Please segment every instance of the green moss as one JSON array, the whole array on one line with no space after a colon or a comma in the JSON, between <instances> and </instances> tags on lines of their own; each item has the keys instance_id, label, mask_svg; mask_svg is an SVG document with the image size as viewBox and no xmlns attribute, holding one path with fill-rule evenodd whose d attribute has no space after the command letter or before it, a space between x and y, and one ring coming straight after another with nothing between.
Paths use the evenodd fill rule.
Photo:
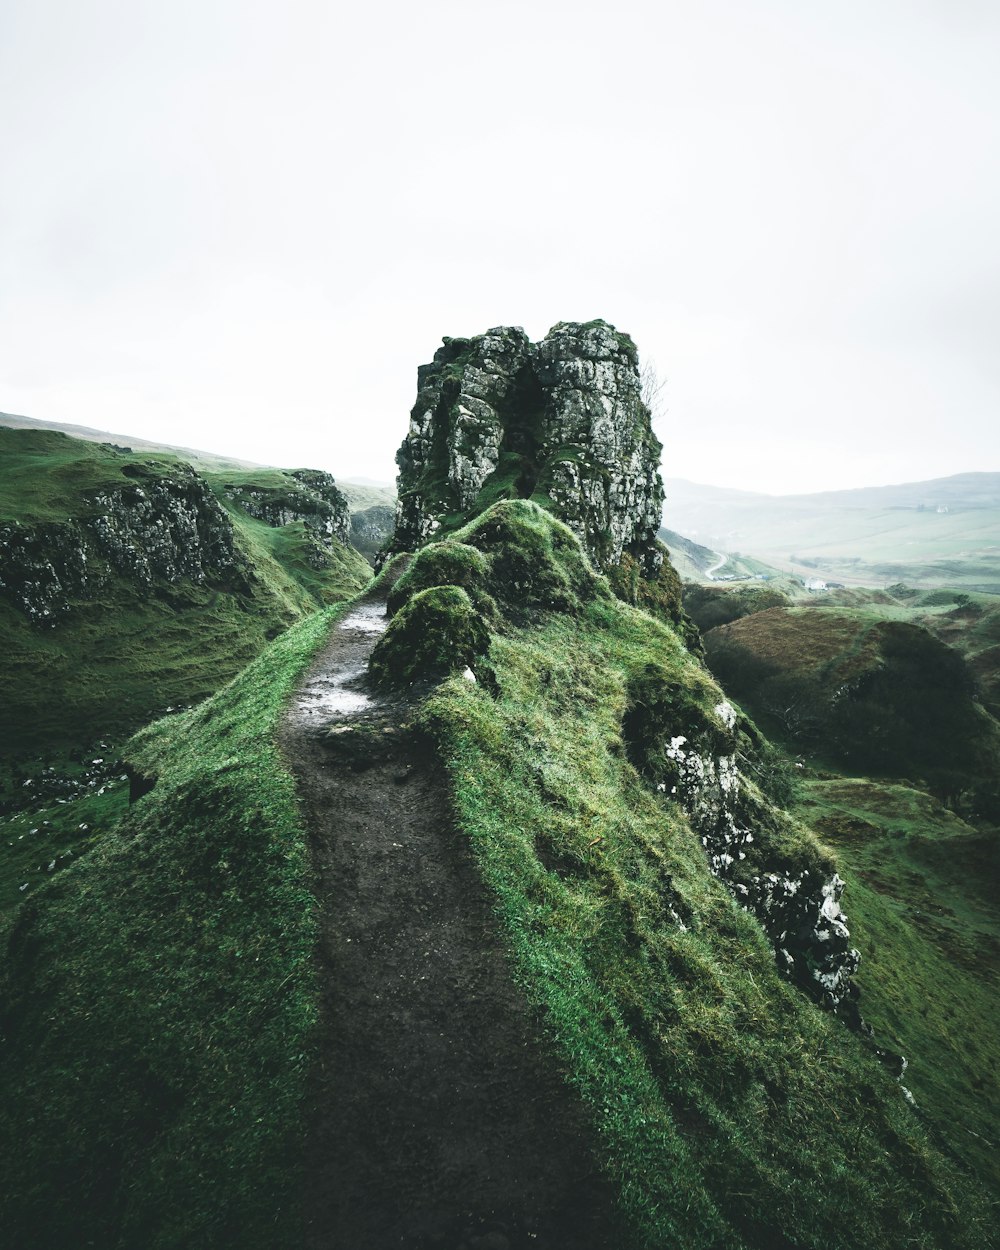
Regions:
<instances>
[{"instance_id":1,"label":"green moss","mask_svg":"<svg viewBox=\"0 0 1000 1250\"><path fill-rule=\"evenodd\" d=\"M401 608L376 646L369 661L369 671L379 684L392 687L405 687L417 681L438 677L468 667L489 648L489 632L465 590L455 586L435 586L415 593Z\"/></svg>"},{"instance_id":2,"label":"green moss","mask_svg":"<svg viewBox=\"0 0 1000 1250\"><path fill-rule=\"evenodd\" d=\"M142 732L127 751L136 769L159 780L83 860L51 881L24 905L12 930L0 1007L5 1059L0 1068L0 1149L4 1178L2 1226L13 1246L275 1247L301 1245L297 1214L297 1173L303 1147L301 1104L317 1008L312 959L315 931L307 849L290 778L275 747L275 727L299 673L328 633L336 612L324 612L289 630L231 684L193 712L166 718Z\"/></svg>"},{"instance_id":3,"label":"green moss","mask_svg":"<svg viewBox=\"0 0 1000 1250\"><path fill-rule=\"evenodd\" d=\"M474 546L489 557L489 593L510 613L519 618L533 610L577 611L583 602L609 593L606 582L595 577L577 539L568 528L537 504L528 500L508 500L496 504L453 536L457 541Z\"/></svg>"},{"instance_id":4,"label":"green moss","mask_svg":"<svg viewBox=\"0 0 1000 1250\"><path fill-rule=\"evenodd\" d=\"M612 589L619 598L675 626L693 653L702 655L702 645L698 630L687 614L682 603L683 593L682 583L669 558L669 553L662 543L657 542L656 546L662 558L661 564L653 577L644 576L642 565L631 553L625 552L618 563L608 570L608 577Z\"/></svg>"},{"instance_id":5,"label":"green moss","mask_svg":"<svg viewBox=\"0 0 1000 1250\"><path fill-rule=\"evenodd\" d=\"M479 550L466 544L446 540L431 544L416 554L406 570L399 578L388 595L387 606L390 614L394 615L413 594L434 586L452 585L463 587L473 599L482 592L488 568L486 559Z\"/></svg>"}]
</instances>

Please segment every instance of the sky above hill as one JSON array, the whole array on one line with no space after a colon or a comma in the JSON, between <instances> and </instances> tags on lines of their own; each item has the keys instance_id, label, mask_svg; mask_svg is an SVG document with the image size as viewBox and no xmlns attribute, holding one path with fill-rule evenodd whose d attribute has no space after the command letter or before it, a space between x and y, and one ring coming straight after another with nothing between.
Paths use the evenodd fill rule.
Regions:
<instances>
[{"instance_id":1,"label":"sky above hill","mask_svg":"<svg viewBox=\"0 0 1000 1250\"><path fill-rule=\"evenodd\" d=\"M972 469L1000 469L1000 73L1000 7L989 0L683 0L530 0L348 4L322 0L3 0L0 24L0 411L95 426L260 461L390 480L415 393L417 364L430 359L441 338L517 323L538 339L556 321L603 317L629 333L665 383L658 422L666 475L765 492L799 492L924 479Z\"/></svg>"}]
</instances>

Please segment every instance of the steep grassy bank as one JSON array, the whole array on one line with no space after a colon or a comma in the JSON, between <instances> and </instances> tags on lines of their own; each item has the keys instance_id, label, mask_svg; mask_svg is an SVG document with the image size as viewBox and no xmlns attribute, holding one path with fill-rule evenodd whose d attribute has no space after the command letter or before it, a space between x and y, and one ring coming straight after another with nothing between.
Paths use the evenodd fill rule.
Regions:
<instances>
[{"instance_id":1,"label":"steep grassy bank","mask_svg":"<svg viewBox=\"0 0 1000 1250\"><path fill-rule=\"evenodd\" d=\"M907 1059L903 1081L950 1150L970 1163L995 1193L1000 1193L997 1143L1000 1138L1000 998L1000 914L995 885L1000 876L1000 840L995 831L973 828L923 791L866 778L825 777L809 776L802 783L798 810L835 849L851 884L852 933L864 957L858 973L864 1016L874 1028L878 1045Z\"/></svg>"},{"instance_id":2,"label":"steep grassy bank","mask_svg":"<svg viewBox=\"0 0 1000 1250\"><path fill-rule=\"evenodd\" d=\"M159 780L82 859L27 901L11 930L0 1015L3 1196L1 1225L11 1246L290 1247L298 1244L294 1190L301 1148L300 1103L315 1015L313 898L309 890L309 862L291 784L274 747L275 725L298 675L338 614L335 609L314 615L283 635L232 683L194 711L162 720L143 732L128 751L136 767Z\"/></svg>"},{"instance_id":3,"label":"steep grassy bank","mask_svg":"<svg viewBox=\"0 0 1000 1250\"><path fill-rule=\"evenodd\" d=\"M655 668L677 691L675 732L681 734L722 697L668 629L586 584L561 526L524 508L515 514L513 542L498 548L482 521L456 536L467 550L485 548L492 573L477 585L475 556L454 552L454 578L473 602L500 601L507 619L494 633L488 655L468 638L460 598L438 596L440 637L457 637L456 665L471 661L478 683L452 677L431 696L424 718L451 771L458 814L494 894L521 977L574 1084L591 1107L604 1136L607 1168L620 1190L636 1246L954 1246L987 1244L982 1212L951 1165L931 1148L905 1096L865 1044L783 981L760 927L709 872L704 850L677 804L644 784L629 762L623 726L635 677ZM419 589L426 550L407 574L416 602L436 592ZM533 557L531 568L510 558L519 537ZM392 668L392 626L381 647L383 668ZM809 855L809 836L801 833L798 854Z\"/></svg>"}]
</instances>

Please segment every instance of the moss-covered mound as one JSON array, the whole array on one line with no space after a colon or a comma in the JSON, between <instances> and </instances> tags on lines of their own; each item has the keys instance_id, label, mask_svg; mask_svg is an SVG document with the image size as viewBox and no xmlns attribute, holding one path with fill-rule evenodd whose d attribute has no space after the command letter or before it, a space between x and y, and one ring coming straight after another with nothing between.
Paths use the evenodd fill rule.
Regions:
<instances>
[{"instance_id":1,"label":"moss-covered mound","mask_svg":"<svg viewBox=\"0 0 1000 1250\"><path fill-rule=\"evenodd\" d=\"M387 686L404 687L420 679L444 675L465 668L489 648L489 633L465 590L457 586L432 586L413 595L403 606L376 647L370 662L370 671L377 682Z\"/></svg>"},{"instance_id":2,"label":"moss-covered mound","mask_svg":"<svg viewBox=\"0 0 1000 1250\"><path fill-rule=\"evenodd\" d=\"M796 609L779 607L747 616L713 630L705 637L708 660L719 679L792 746L852 770L927 784L941 799L962 805L969 813L997 816L996 777L1000 763L1000 728L978 703L974 676L960 654L919 625L906 620L883 619L875 612L840 608Z\"/></svg>"}]
</instances>

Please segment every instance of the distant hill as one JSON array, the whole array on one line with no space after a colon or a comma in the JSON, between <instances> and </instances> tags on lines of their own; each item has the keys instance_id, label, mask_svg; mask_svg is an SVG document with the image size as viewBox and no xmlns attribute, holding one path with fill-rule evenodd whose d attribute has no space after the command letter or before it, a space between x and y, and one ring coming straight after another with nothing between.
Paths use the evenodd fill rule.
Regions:
<instances>
[{"instance_id":1,"label":"distant hill","mask_svg":"<svg viewBox=\"0 0 1000 1250\"><path fill-rule=\"evenodd\" d=\"M0 413L0 425L15 429L57 431L85 441L114 445L142 452L169 453L188 461L200 468L221 471L259 468L255 462L216 455L212 453L184 447L155 442L131 435L108 432L81 425L40 420L12 414Z\"/></svg>"},{"instance_id":2,"label":"distant hill","mask_svg":"<svg viewBox=\"0 0 1000 1250\"><path fill-rule=\"evenodd\" d=\"M780 569L752 557L718 551L703 546L677 532L661 527L657 536L669 548L671 562L683 581L701 583L755 581L775 581L790 588L794 583L794 578Z\"/></svg>"},{"instance_id":3,"label":"distant hill","mask_svg":"<svg viewBox=\"0 0 1000 1250\"><path fill-rule=\"evenodd\" d=\"M667 479L664 524L707 548L756 558L803 577L825 577L856 585L885 585L902 581L919 587L954 586L990 593L1000 592L1000 473L964 473L924 482L802 495L774 496L708 486L677 479Z\"/></svg>"}]
</instances>

